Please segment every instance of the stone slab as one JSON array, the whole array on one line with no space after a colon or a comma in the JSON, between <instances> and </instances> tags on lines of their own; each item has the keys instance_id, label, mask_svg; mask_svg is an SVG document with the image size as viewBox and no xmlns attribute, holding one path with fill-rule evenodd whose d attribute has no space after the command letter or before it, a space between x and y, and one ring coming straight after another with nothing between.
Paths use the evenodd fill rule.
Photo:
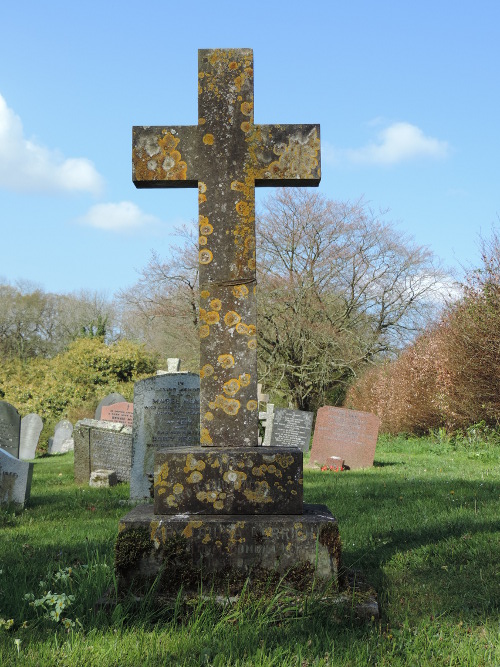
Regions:
<instances>
[{"instance_id":1,"label":"stone slab","mask_svg":"<svg viewBox=\"0 0 500 667\"><path fill-rule=\"evenodd\" d=\"M132 428L133 424L133 412L134 408L133 403L127 402L126 401L107 406L102 406L101 413L101 420L121 423Z\"/></svg>"},{"instance_id":2,"label":"stone slab","mask_svg":"<svg viewBox=\"0 0 500 667\"><path fill-rule=\"evenodd\" d=\"M80 421L75 425L74 436L75 445L74 464L74 474L75 482L79 484L88 484L92 472L101 469L112 470L116 472L117 481L126 482L130 480L130 476L132 453L132 429L120 423L100 420L85 419Z\"/></svg>"},{"instance_id":3,"label":"stone slab","mask_svg":"<svg viewBox=\"0 0 500 667\"><path fill-rule=\"evenodd\" d=\"M313 466L329 465L330 458L334 456L344 460L344 466L349 469L356 469L373 466L376 444L381 420L375 415L371 413L327 406L318 409L309 464Z\"/></svg>"},{"instance_id":4,"label":"stone slab","mask_svg":"<svg viewBox=\"0 0 500 667\"><path fill-rule=\"evenodd\" d=\"M154 454L158 449L167 448L171 449L188 446L198 447L200 443L199 390L199 376L192 373L176 373L150 377L135 383L134 390L134 405L132 463L130 479L130 498L152 498L154 468Z\"/></svg>"},{"instance_id":5,"label":"stone slab","mask_svg":"<svg viewBox=\"0 0 500 667\"><path fill-rule=\"evenodd\" d=\"M307 453L309 449L313 418L313 412L302 411L291 409L275 408L272 421L270 444L273 447L298 447L302 452Z\"/></svg>"},{"instance_id":6,"label":"stone slab","mask_svg":"<svg viewBox=\"0 0 500 667\"><path fill-rule=\"evenodd\" d=\"M19 459L26 460L34 459L40 435L43 428L43 421L39 415L34 413L30 413L21 419L20 436L20 448Z\"/></svg>"},{"instance_id":7,"label":"stone slab","mask_svg":"<svg viewBox=\"0 0 500 667\"><path fill-rule=\"evenodd\" d=\"M197 592L202 581L204 589L224 594L239 594L248 576L252 585L269 585L270 581L280 581L302 590L311 585L313 577L317 583L337 581L341 556L341 548L337 522L325 505L304 505L304 513L299 515L193 515L181 514L168 517L154 514L153 505L139 505L121 519L115 550L115 566L120 591L125 592L132 586L135 594L141 595L148 591L159 572L163 572L155 586L155 593L160 596L176 595L181 586L187 591Z\"/></svg>"},{"instance_id":8,"label":"stone slab","mask_svg":"<svg viewBox=\"0 0 500 667\"><path fill-rule=\"evenodd\" d=\"M89 486L93 488L106 488L114 486L118 483L116 472L112 470L99 469L91 472L89 482Z\"/></svg>"},{"instance_id":9,"label":"stone slab","mask_svg":"<svg viewBox=\"0 0 500 667\"><path fill-rule=\"evenodd\" d=\"M27 500L29 500L34 463L22 461L0 448L0 506L7 506L12 505L20 507L24 507Z\"/></svg>"},{"instance_id":10,"label":"stone slab","mask_svg":"<svg viewBox=\"0 0 500 667\"><path fill-rule=\"evenodd\" d=\"M216 449L199 447L155 452L154 513L169 515L182 513L207 514L301 514L303 497L303 454L296 448L268 448L256 447L228 449Z\"/></svg>"},{"instance_id":11,"label":"stone slab","mask_svg":"<svg viewBox=\"0 0 500 667\"><path fill-rule=\"evenodd\" d=\"M126 401L125 397L119 393L115 392L109 394L102 399L99 403L96 409L94 417L96 420L100 420L101 418L102 407L107 406Z\"/></svg>"},{"instance_id":12,"label":"stone slab","mask_svg":"<svg viewBox=\"0 0 500 667\"><path fill-rule=\"evenodd\" d=\"M20 432L21 418L19 413L15 407L6 401L0 401L0 448L16 458L19 458L20 440Z\"/></svg>"}]
</instances>

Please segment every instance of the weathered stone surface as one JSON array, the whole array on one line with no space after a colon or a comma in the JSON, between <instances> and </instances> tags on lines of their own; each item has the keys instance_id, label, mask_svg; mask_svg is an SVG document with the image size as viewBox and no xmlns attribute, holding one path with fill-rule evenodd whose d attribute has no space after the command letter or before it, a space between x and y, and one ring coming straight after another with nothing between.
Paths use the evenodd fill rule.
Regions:
<instances>
[{"instance_id":1,"label":"weathered stone surface","mask_svg":"<svg viewBox=\"0 0 500 667\"><path fill-rule=\"evenodd\" d=\"M369 467L373 465L380 421L376 415L370 413L328 406L318 409L309 465L329 465L330 457L334 456L344 460L344 465L350 469Z\"/></svg>"},{"instance_id":2,"label":"weathered stone surface","mask_svg":"<svg viewBox=\"0 0 500 667\"><path fill-rule=\"evenodd\" d=\"M66 453L74 449L74 443L72 438L73 430L73 425L68 419L63 419L56 424L53 437L49 439L48 454L59 454Z\"/></svg>"},{"instance_id":3,"label":"weathered stone surface","mask_svg":"<svg viewBox=\"0 0 500 667\"><path fill-rule=\"evenodd\" d=\"M21 418L16 408L6 401L0 401L0 448L7 452L12 456L19 459L20 437L20 428Z\"/></svg>"},{"instance_id":4,"label":"weathered stone surface","mask_svg":"<svg viewBox=\"0 0 500 667\"><path fill-rule=\"evenodd\" d=\"M169 373L173 373L180 372L181 363L181 359L179 358L167 358L167 372Z\"/></svg>"},{"instance_id":5,"label":"weathered stone surface","mask_svg":"<svg viewBox=\"0 0 500 667\"><path fill-rule=\"evenodd\" d=\"M75 482L79 484L87 484L93 471L101 469L110 469L116 472L117 481L126 482L130 480L132 452L132 429L120 423L97 420L85 419L80 421L75 425L74 434L75 449L74 458L74 474Z\"/></svg>"},{"instance_id":6,"label":"weathered stone surface","mask_svg":"<svg viewBox=\"0 0 500 667\"><path fill-rule=\"evenodd\" d=\"M0 448L0 506L7 506L11 504L15 506L24 507L25 503L29 500L33 470L33 463L22 461Z\"/></svg>"},{"instance_id":7,"label":"weathered stone surface","mask_svg":"<svg viewBox=\"0 0 500 667\"><path fill-rule=\"evenodd\" d=\"M134 581L134 593L141 594L148 590L160 571L164 570L156 589L158 595L175 595L181 586L187 591L197 591L203 577L203 585L222 593L239 593L248 575L252 585L269 583L271 577L284 578L285 583L302 590L312 583L313 576L318 583L337 579L341 555L341 549L337 521L326 507L321 505L305 505L303 515L229 516L180 514L173 516L154 515L152 505L142 505L135 508L120 521L115 561L120 591L126 592Z\"/></svg>"},{"instance_id":8,"label":"weathered stone surface","mask_svg":"<svg viewBox=\"0 0 500 667\"><path fill-rule=\"evenodd\" d=\"M259 418L264 428L263 446L270 446L273 428L274 414L275 405L271 403L267 403L266 412L259 412Z\"/></svg>"},{"instance_id":9,"label":"weathered stone surface","mask_svg":"<svg viewBox=\"0 0 500 667\"><path fill-rule=\"evenodd\" d=\"M89 486L95 488L105 488L115 486L118 482L115 470L98 469L91 472L89 482Z\"/></svg>"},{"instance_id":10,"label":"weathered stone surface","mask_svg":"<svg viewBox=\"0 0 500 667\"><path fill-rule=\"evenodd\" d=\"M111 405L122 402L126 402L126 399L119 393L113 392L102 399L99 403L96 409L94 417L97 421L101 419L101 415L102 407Z\"/></svg>"},{"instance_id":11,"label":"weathered stone surface","mask_svg":"<svg viewBox=\"0 0 500 667\"><path fill-rule=\"evenodd\" d=\"M101 420L106 421L117 422L125 425L126 426L132 427L133 423L133 411L134 407L132 403L124 401L107 406L102 406L101 413Z\"/></svg>"},{"instance_id":12,"label":"weathered stone surface","mask_svg":"<svg viewBox=\"0 0 500 667\"><path fill-rule=\"evenodd\" d=\"M256 381L255 228L255 185L291 186L318 185L320 180L320 142L318 125L255 125L253 121L253 53L251 49L199 49L198 102L198 126L133 127L133 181L137 187L199 187L199 245L201 312L206 311L200 327L202 431L202 444L221 447L258 446L257 385ZM220 355L231 355L231 364L216 366ZM243 376L246 383L234 394L235 384ZM235 289L239 291L237 304L232 303ZM214 373L203 373L203 367L213 367Z\"/></svg>"},{"instance_id":13,"label":"weathered stone surface","mask_svg":"<svg viewBox=\"0 0 500 667\"><path fill-rule=\"evenodd\" d=\"M26 460L34 459L40 435L43 428L43 422L40 416L34 413L26 415L21 419L20 436L20 448L19 459Z\"/></svg>"},{"instance_id":14,"label":"weathered stone surface","mask_svg":"<svg viewBox=\"0 0 500 667\"><path fill-rule=\"evenodd\" d=\"M237 448L233 450L199 448L184 448L172 451L160 450L155 454L154 510L156 514L176 514L189 512L195 514L301 514L303 495L302 481L303 476L302 453L295 448Z\"/></svg>"},{"instance_id":15,"label":"weathered stone surface","mask_svg":"<svg viewBox=\"0 0 500 667\"><path fill-rule=\"evenodd\" d=\"M294 446L299 448L305 453L309 451L309 447L314 413L310 412L290 409L279 408L275 408L273 416L270 445L274 447L289 447Z\"/></svg>"},{"instance_id":16,"label":"weathered stone surface","mask_svg":"<svg viewBox=\"0 0 500 667\"><path fill-rule=\"evenodd\" d=\"M199 376L191 373L176 373L151 377L136 383L134 387L134 409L132 463L130 482L130 498L150 498L153 484L154 466L154 452L162 448L176 448L188 446L200 446L199 408Z\"/></svg>"}]
</instances>

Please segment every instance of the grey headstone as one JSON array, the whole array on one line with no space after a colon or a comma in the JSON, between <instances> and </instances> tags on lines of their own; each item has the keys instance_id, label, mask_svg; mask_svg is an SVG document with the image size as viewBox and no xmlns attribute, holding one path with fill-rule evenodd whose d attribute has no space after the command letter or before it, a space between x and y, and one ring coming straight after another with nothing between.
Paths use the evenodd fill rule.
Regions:
<instances>
[{"instance_id":1,"label":"grey headstone","mask_svg":"<svg viewBox=\"0 0 500 667\"><path fill-rule=\"evenodd\" d=\"M123 482L129 481L130 477L132 450L132 429L120 423L100 420L84 419L76 423L73 435L75 445L74 464L74 474L75 482L81 484L87 484L92 472L99 469L114 470L118 481Z\"/></svg>"},{"instance_id":2,"label":"grey headstone","mask_svg":"<svg viewBox=\"0 0 500 667\"><path fill-rule=\"evenodd\" d=\"M271 446L283 446L288 447L293 446L298 447L306 454L309 450L309 445L310 441L313 417L313 413L304 411L290 409L276 408L274 412L271 440Z\"/></svg>"},{"instance_id":3,"label":"grey headstone","mask_svg":"<svg viewBox=\"0 0 500 667\"><path fill-rule=\"evenodd\" d=\"M132 464L130 483L130 498L150 498L150 488L154 471L154 452L162 448L174 448L200 445L200 377L192 373L174 373L147 378L136 383L134 387L134 402Z\"/></svg>"},{"instance_id":4,"label":"grey headstone","mask_svg":"<svg viewBox=\"0 0 500 667\"><path fill-rule=\"evenodd\" d=\"M6 506L11 504L24 507L25 503L29 498L33 471L33 463L22 461L3 450L0 450L0 506Z\"/></svg>"},{"instance_id":5,"label":"grey headstone","mask_svg":"<svg viewBox=\"0 0 500 667\"><path fill-rule=\"evenodd\" d=\"M16 408L6 401L0 401L0 448L7 452L12 456L19 459L20 437L20 428L21 418Z\"/></svg>"},{"instance_id":6,"label":"grey headstone","mask_svg":"<svg viewBox=\"0 0 500 667\"><path fill-rule=\"evenodd\" d=\"M53 438L49 438L49 443L48 454L54 454L65 453L73 449L73 443L67 441L72 440L73 426L69 420L63 419L56 425Z\"/></svg>"},{"instance_id":7,"label":"grey headstone","mask_svg":"<svg viewBox=\"0 0 500 667\"><path fill-rule=\"evenodd\" d=\"M26 460L34 459L40 435L43 428L43 422L40 416L34 413L30 413L21 419L20 436L20 450L19 459Z\"/></svg>"},{"instance_id":8,"label":"grey headstone","mask_svg":"<svg viewBox=\"0 0 500 667\"><path fill-rule=\"evenodd\" d=\"M108 406L116 404L116 403L125 402L127 399L120 394L115 392L104 397L99 403L96 409L94 417L97 421L101 419L101 410L103 406Z\"/></svg>"}]
</instances>

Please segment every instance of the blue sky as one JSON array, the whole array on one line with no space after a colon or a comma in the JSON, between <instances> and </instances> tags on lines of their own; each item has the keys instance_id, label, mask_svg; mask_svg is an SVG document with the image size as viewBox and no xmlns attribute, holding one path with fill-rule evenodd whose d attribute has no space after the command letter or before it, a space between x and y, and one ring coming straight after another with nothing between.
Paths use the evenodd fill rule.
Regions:
<instances>
[{"instance_id":1,"label":"blue sky","mask_svg":"<svg viewBox=\"0 0 500 667\"><path fill-rule=\"evenodd\" d=\"M80 289L101 290L109 294L133 284L153 249L167 256L175 226L197 219L197 190L136 190L131 181L131 126L197 123L197 48L252 47L255 54L255 120L259 123L321 123L322 179L319 191L329 198L344 200L363 198L375 209L390 209L386 219L397 220L401 231L428 247L449 267L478 264L478 234L488 235L500 212L499 191L500 123L499 119L500 3L495 0L422 0L416 3L381 0L335 0L237 3L222 1L184 3L152 0L146 3L88 0L84 3L29 0L19 3L3 3L0 27L0 278L13 282L24 278L58 294ZM257 199L271 194L267 187Z\"/></svg>"}]
</instances>

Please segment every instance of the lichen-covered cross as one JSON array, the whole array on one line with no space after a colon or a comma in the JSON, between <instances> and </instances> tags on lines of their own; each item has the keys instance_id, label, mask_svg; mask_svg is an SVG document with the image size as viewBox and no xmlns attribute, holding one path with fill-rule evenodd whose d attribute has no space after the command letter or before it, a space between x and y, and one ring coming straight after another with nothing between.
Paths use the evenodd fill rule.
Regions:
<instances>
[{"instance_id":1,"label":"lichen-covered cross","mask_svg":"<svg viewBox=\"0 0 500 667\"><path fill-rule=\"evenodd\" d=\"M318 186L320 179L320 144L319 125L255 125L253 121L253 53L251 49L199 50L198 100L199 118L197 126L133 127L133 181L137 187L199 187L200 326L201 380L201 444L227 448L257 446L258 440L255 230L255 186Z\"/></svg>"}]
</instances>

